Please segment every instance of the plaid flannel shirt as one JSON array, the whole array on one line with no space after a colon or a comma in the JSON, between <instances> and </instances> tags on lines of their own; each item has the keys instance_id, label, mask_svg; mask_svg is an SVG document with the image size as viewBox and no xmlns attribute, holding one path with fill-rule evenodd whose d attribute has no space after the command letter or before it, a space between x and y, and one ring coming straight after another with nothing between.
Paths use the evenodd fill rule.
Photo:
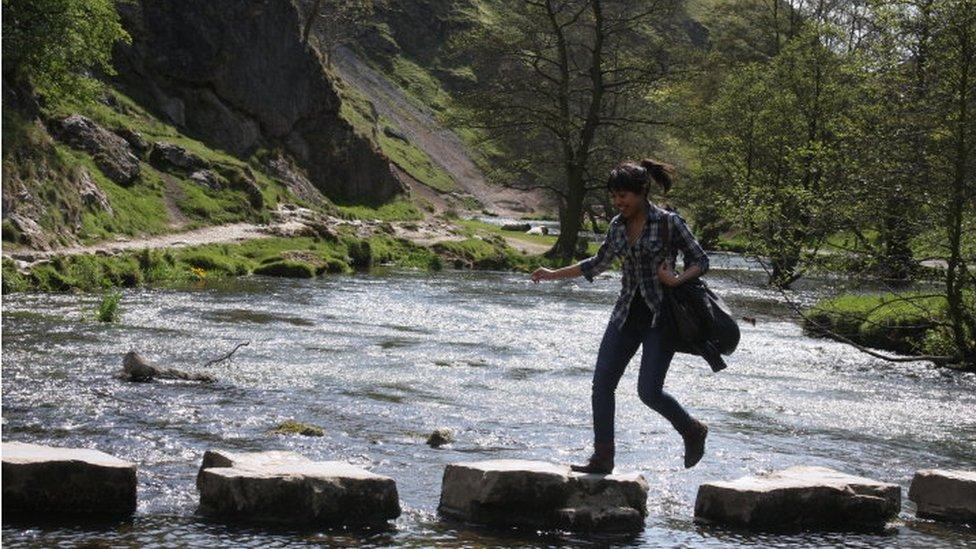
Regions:
<instances>
[{"instance_id":1,"label":"plaid flannel shirt","mask_svg":"<svg viewBox=\"0 0 976 549\"><path fill-rule=\"evenodd\" d=\"M592 283L594 277L609 268L613 260L619 256L622 260L622 287L610 319L619 329L623 329L635 292L639 288L648 307L654 316L651 326L656 326L658 321L658 311L662 296L662 285L657 275L657 270L665 255L663 236L661 232L661 221L664 216L670 217L670 255L667 259L670 265L674 266L678 250L683 253L685 269L697 263L703 274L708 271L709 263L708 257L689 229L684 219L677 214L659 208L647 202L647 218L643 231L633 246L628 244L625 219L619 214L612 219L605 239L596 255L582 261L579 265L585 278Z\"/></svg>"}]
</instances>

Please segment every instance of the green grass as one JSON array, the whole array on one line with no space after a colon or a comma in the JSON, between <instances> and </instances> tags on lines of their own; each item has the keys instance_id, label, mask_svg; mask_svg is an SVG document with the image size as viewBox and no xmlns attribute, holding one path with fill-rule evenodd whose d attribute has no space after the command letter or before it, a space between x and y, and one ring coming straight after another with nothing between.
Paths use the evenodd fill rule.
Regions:
<instances>
[{"instance_id":1,"label":"green grass","mask_svg":"<svg viewBox=\"0 0 976 549\"><path fill-rule=\"evenodd\" d=\"M414 99L421 105L432 109L437 112L445 112L452 100L450 94L446 92L440 82L425 69L402 54L398 54L389 59L390 71L389 75L394 81L406 94Z\"/></svg>"},{"instance_id":2,"label":"green grass","mask_svg":"<svg viewBox=\"0 0 976 549\"><path fill-rule=\"evenodd\" d=\"M342 102L340 113L361 135L367 136L376 141L384 153L398 166L420 182L441 192L449 192L456 190L457 186L452 177L433 162L429 155L415 144L388 136L382 130L383 126L393 125L390 121L384 118L377 120L374 109L370 101L364 94L354 87L341 83L338 87Z\"/></svg>"},{"instance_id":3,"label":"green grass","mask_svg":"<svg viewBox=\"0 0 976 549\"><path fill-rule=\"evenodd\" d=\"M398 199L378 207L374 207L358 205L338 205L339 214L349 219L379 220L382 221L418 221L424 219L424 215L420 210L417 205L408 200L402 199Z\"/></svg>"},{"instance_id":4,"label":"green grass","mask_svg":"<svg viewBox=\"0 0 976 549\"><path fill-rule=\"evenodd\" d=\"M945 320L947 302L944 297L912 293L899 294L867 295L844 295L820 302L806 311L805 328L812 333L824 333L823 327L862 345L907 354L929 352L934 341L930 332L937 330L938 323Z\"/></svg>"},{"instance_id":5,"label":"green grass","mask_svg":"<svg viewBox=\"0 0 976 549\"><path fill-rule=\"evenodd\" d=\"M60 204L55 210L77 211L81 221L81 241L90 242L110 238L118 234L161 234L172 230L170 214L166 206L167 179L174 179L176 188L175 205L194 227L247 220L267 221L269 211L280 202L294 199L286 187L262 172L257 161L248 162L181 134L176 128L157 119L119 91L106 85L101 92L111 98L112 107L101 102L58 104L44 113L48 116L62 116L78 112L110 130L128 129L140 133L148 143L159 141L178 145L209 162L228 182L227 187L216 191L204 188L179 173L168 174L158 171L143 160L140 164L140 178L130 187L121 187L105 177L88 155L53 142L48 145L58 166L84 166L105 193L113 210L112 214L97 209L83 208L78 204ZM249 197L241 183L245 170L250 170L260 190L260 196ZM8 124L7 109L4 113L4 148L10 141L16 148L24 139L8 135L8 125L17 130L18 124ZM65 232L66 226L55 227L56 223L49 223L53 232ZM33 184L45 185L44 178L34 176Z\"/></svg>"},{"instance_id":6,"label":"green grass","mask_svg":"<svg viewBox=\"0 0 976 549\"><path fill-rule=\"evenodd\" d=\"M378 135L379 143L384 153L398 166L420 182L442 193L447 193L457 189L456 183L448 173L433 162L427 153L418 147L414 143L391 137L380 131Z\"/></svg>"},{"instance_id":7,"label":"green grass","mask_svg":"<svg viewBox=\"0 0 976 549\"><path fill-rule=\"evenodd\" d=\"M146 164L142 165L142 175L136 183L126 189L106 177L94 165L90 157L82 153L58 146L59 152L72 159L76 163L87 167L95 182L105 194L112 209L111 213L98 209L85 211L82 217L82 230L80 236L83 242L90 242L111 238L116 235L159 234L171 231L169 214L163 196L163 183L157 172Z\"/></svg>"}]
</instances>

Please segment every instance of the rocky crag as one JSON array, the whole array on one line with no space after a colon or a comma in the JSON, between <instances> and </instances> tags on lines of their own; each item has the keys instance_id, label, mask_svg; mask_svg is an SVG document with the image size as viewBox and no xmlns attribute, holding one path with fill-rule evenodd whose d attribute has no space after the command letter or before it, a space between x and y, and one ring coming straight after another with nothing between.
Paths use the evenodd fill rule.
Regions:
<instances>
[{"instance_id":1,"label":"rocky crag","mask_svg":"<svg viewBox=\"0 0 976 549\"><path fill-rule=\"evenodd\" d=\"M407 190L398 172L370 135L355 129L341 114L342 100L317 51L301 40L300 15L293 3L270 0L243 3L229 0L202 3L187 1L122 3L117 6L132 44L118 44L113 60L119 74L104 78L103 94L92 104L59 104L53 100L37 109L4 90L3 229L4 244L49 249L115 238L119 234L159 234L196 226L245 221L266 221L280 203L298 202L328 210L332 201L375 205L387 202Z\"/></svg>"},{"instance_id":2,"label":"rocky crag","mask_svg":"<svg viewBox=\"0 0 976 549\"><path fill-rule=\"evenodd\" d=\"M274 0L242 3L234 0L203 2L181 0L169 2L145 2L119 6L127 29L133 37L132 45L119 48L116 65L124 91L189 135L239 157L248 157L260 149L275 150L293 159L316 188L331 198L357 202L384 202L403 190L387 159L367 136L358 135L340 114L341 100L317 53L301 40L300 15L293 3Z\"/></svg>"}]
</instances>

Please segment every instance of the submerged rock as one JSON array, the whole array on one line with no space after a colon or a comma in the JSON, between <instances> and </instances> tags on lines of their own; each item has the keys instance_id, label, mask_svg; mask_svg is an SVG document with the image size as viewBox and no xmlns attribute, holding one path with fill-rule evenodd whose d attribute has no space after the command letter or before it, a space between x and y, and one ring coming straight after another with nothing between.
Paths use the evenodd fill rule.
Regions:
<instances>
[{"instance_id":1,"label":"submerged rock","mask_svg":"<svg viewBox=\"0 0 976 549\"><path fill-rule=\"evenodd\" d=\"M294 434L305 436L322 437L325 433L321 427L292 420L286 420L270 431L270 434L283 434L287 435Z\"/></svg>"},{"instance_id":2,"label":"submerged rock","mask_svg":"<svg viewBox=\"0 0 976 549\"><path fill-rule=\"evenodd\" d=\"M429 436L426 442L431 447L437 447L454 442L455 439L452 430L445 428L439 428L432 432Z\"/></svg>"},{"instance_id":3,"label":"submerged rock","mask_svg":"<svg viewBox=\"0 0 976 549\"><path fill-rule=\"evenodd\" d=\"M789 530L812 529L836 530L881 528L900 511L901 491L899 486L839 472L825 467L796 466L772 473L743 477L737 480L705 483L699 487L695 508L695 519L760 530Z\"/></svg>"},{"instance_id":4,"label":"submerged rock","mask_svg":"<svg viewBox=\"0 0 976 549\"><path fill-rule=\"evenodd\" d=\"M4 513L47 518L58 515L112 517L132 515L136 508L136 465L96 450L79 448L62 448L15 442L2 442L2 503Z\"/></svg>"},{"instance_id":5,"label":"submerged rock","mask_svg":"<svg viewBox=\"0 0 976 549\"><path fill-rule=\"evenodd\" d=\"M583 531L634 532L644 529L648 483L639 473L608 475L590 475L574 473L566 466L537 461L517 460L492 460L479 462L450 464L445 468L438 511L445 516L475 523L504 527L518 527Z\"/></svg>"},{"instance_id":6,"label":"submerged rock","mask_svg":"<svg viewBox=\"0 0 976 549\"><path fill-rule=\"evenodd\" d=\"M200 493L200 512L230 519L279 524L301 524L323 526L356 525L380 523L399 517L400 508L395 480L340 461L317 462L293 452L236 453L210 450L205 453L197 479L197 487Z\"/></svg>"},{"instance_id":7,"label":"submerged rock","mask_svg":"<svg viewBox=\"0 0 976 549\"><path fill-rule=\"evenodd\" d=\"M976 471L926 469L917 471L910 486L909 497L917 506L917 517L966 522L976 522Z\"/></svg>"}]
</instances>

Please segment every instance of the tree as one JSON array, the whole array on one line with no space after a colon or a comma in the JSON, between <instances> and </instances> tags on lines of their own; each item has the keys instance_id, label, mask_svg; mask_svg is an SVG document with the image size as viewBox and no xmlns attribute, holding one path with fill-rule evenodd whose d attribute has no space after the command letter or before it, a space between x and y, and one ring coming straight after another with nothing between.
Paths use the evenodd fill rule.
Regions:
<instances>
[{"instance_id":1,"label":"tree","mask_svg":"<svg viewBox=\"0 0 976 549\"><path fill-rule=\"evenodd\" d=\"M699 142L703 149L705 177L725 179L730 182L725 204L725 217L745 232L754 247L752 251L768 260L771 266L770 283L785 288L799 278L817 255L825 240L841 222L837 192L848 183L850 172L844 154L850 135L849 113L856 99L856 87L842 58L827 46L820 26L810 26L784 45L782 51L768 63L752 63L736 70L727 78L707 112L706 120L699 129Z\"/></svg>"},{"instance_id":2,"label":"tree","mask_svg":"<svg viewBox=\"0 0 976 549\"><path fill-rule=\"evenodd\" d=\"M670 72L672 61L670 43L677 34L674 27L679 2L675 0L630 1L624 0L507 0L495 19L460 46L474 61L478 84L460 97L468 112L467 125L486 130L492 138L506 143L517 157L514 163L528 177L511 185L547 190L555 194L559 203L560 235L548 255L566 260L574 258L588 194L602 187L604 175L612 163L633 154L635 142L642 129L663 123L646 100L647 92Z\"/></svg>"},{"instance_id":3,"label":"tree","mask_svg":"<svg viewBox=\"0 0 976 549\"><path fill-rule=\"evenodd\" d=\"M3 76L7 86L21 96L35 91L51 102L75 99L90 99L97 88L95 81L90 77L90 70L97 69L109 74L114 72L110 62L112 47L119 40L127 42L131 39L121 26L113 0L3 0L2 8L3 18Z\"/></svg>"},{"instance_id":4,"label":"tree","mask_svg":"<svg viewBox=\"0 0 976 549\"><path fill-rule=\"evenodd\" d=\"M927 64L933 84L932 100L937 107L933 112L939 114L937 129L932 136L932 158L934 182L932 211L945 228L945 242L940 246L946 261L945 288L952 343L958 358L976 369L976 273L970 268L976 260L976 4L970 0L940 0L932 4L932 17L934 21L931 56Z\"/></svg>"}]
</instances>

